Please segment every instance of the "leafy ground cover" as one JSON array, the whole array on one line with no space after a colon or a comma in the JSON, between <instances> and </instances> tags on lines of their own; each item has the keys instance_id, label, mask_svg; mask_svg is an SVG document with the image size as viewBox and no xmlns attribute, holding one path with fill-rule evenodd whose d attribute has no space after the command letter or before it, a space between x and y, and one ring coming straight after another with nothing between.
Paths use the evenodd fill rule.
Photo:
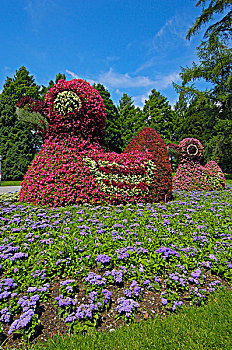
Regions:
<instances>
[{"instance_id":1,"label":"leafy ground cover","mask_svg":"<svg viewBox=\"0 0 232 350\"><path fill-rule=\"evenodd\" d=\"M26 342L46 341L48 337L57 334L64 335L76 332L88 331L96 327L98 331L116 329L121 325L135 321L154 319L155 315L163 316L176 312L186 305L202 305L221 285L230 290L232 282L232 230L231 221L232 187L229 183L224 191L175 193L175 200L167 203L108 206L93 206L87 205L53 209L10 202L11 194L6 202L0 202L0 303L1 340L3 349L17 347Z\"/></svg>"},{"instance_id":2,"label":"leafy ground cover","mask_svg":"<svg viewBox=\"0 0 232 350\"><path fill-rule=\"evenodd\" d=\"M110 332L95 333L90 336L87 334L78 334L62 338L58 337L51 338L46 344L37 344L29 348L32 350L70 350L83 349L88 350L96 349L107 350L116 349L139 350L144 349L149 350L210 350L214 349L221 350L231 350L232 342L232 326L231 322L232 316L231 297L231 292L221 289L213 294L212 298L206 305L200 306L183 307L179 312L162 319L157 316L152 320L148 320L133 324L128 327L121 327L114 331Z\"/></svg>"}]
</instances>

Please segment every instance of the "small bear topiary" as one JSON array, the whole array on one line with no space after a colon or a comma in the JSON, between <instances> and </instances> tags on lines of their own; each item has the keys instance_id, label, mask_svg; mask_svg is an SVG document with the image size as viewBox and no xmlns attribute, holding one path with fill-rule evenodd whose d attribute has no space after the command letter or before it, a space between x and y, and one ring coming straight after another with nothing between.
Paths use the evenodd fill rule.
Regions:
<instances>
[{"instance_id":1,"label":"small bear topiary","mask_svg":"<svg viewBox=\"0 0 232 350\"><path fill-rule=\"evenodd\" d=\"M168 148L178 154L178 160L179 164L177 170L173 179L173 189L176 190L190 191L193 190L201 191L206 190L219 190L225 188L225 177L221 169L215 161L208 161L204 167L200 163L203 153L204 148L200 141L194 138L185 138L177 145L173 144L169 144Z\"/></svg>"}]
</instances>

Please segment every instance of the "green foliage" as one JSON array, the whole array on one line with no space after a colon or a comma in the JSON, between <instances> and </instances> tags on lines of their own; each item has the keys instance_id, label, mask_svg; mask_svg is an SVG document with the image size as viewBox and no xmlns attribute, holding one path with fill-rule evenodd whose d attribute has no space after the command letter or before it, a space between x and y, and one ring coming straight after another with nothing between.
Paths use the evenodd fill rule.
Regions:
<instances>
[{"instance_id":1,"label":"green foliage","mask_svg":"<svg viewBox=\"0 0 232 350\"><path fill-rule=\"evenodd\" d=\"M135 137L138 131L137 127L139 119L140 119L141 115L141 111L139 108L135 108L131 97L124 93L122 97L119 101L118 111L120 118L121 131L121 135L123 143L123 148L124 150L134 136Z\"/></svg>"},{"instance_id":2,"label":"green foliage","mask_svg":"<svg viewBox=\"0 0 232 350\"><path fill-rule=\"evenodd\" d=\"M179 140L188 137L193 137L201 140L206 150L206 160L212 159L216 160L224 171L231 171L229 164L231 164L231 159L230 154L232 153L231 144L232 97L232 49L228 48L223 40L220 40L218 36L210 37L208 35L208 40L202 41L201 45L197 48L197 53L199 60L199 64L193 63L191 67L182 68L180 74L182 81L181 85L173 84L180 96L175 108L178 117L178 121L176 131L176 135ZM209 83L210 88L204 91L197 89L194 82L201 80Z\"/></svg>"},{"instance_id":3,"label":"green foliage","mask_svg":"<svg viewBox=\"0 0 232 350\"><path fill-rule=\"evenodd\" d=\"M185 104L181 106L181 99L183 99L183 93L178 97L180 98L175 107L175 110L177 114L177 120L175 132L175 140L181 140L188 137L192 138L196 138L206 142L214 135L215 115L217 111L216 107L211 105L209 100L204 94L199 91L197 95L191 99L191 101L187 106L187 98Z\"/></svg>"},{"instance_id":4,"label":"green foliage","mask_svg":"<svg viewBox=\"0 0 232 350\"><path fill-rule=\"evenodd\" d=\"M94 333L90 336L89 334L81 335L80 334L69 337L54 337L45 344L37 344L32 346L30 350L61 350L68 349L72 350L81 349L89 350L96 349L106 350L110 349L131 350L149 349L164 350L180 349L185 350L208 350L217 349L230 350L231 338L231 325L230 318L232 317L231 312L231 293L223 289L216 293L208 305L200 307L195 306L190 308L184 308L179 314L163 319L156 317L151 321L144 321L129 326L125 326L111 332Z\"/></svg>"},{"instance_id":5,"label":"green foliage","mask_svg":"<svg viewBox=\"0 0 232 350\"><path fill-rule=\"evenodd\" d=\"M21 181L1 181L1 182L0 186L4 186L2 187L7 186L20 186L21 185Z\"/></svg>"},{"instance_id":6,"label":"green foliage","mask_svg":"<svg viewBox=\"0 0 232 350\"><path fill-rule=\"evenodd\" d=\"M34 80L33 76L29 75L29 71L23 66L16 70L16 73L13 78L7 77L6 81L3 87L3 91L1 95L4 97L6 96L11 98L12 101L14 106L15 106L22 96L29 96L36 99L39 97L39 88L40 88L34 81Z\"/></svg>"},{"instance_id":7,"label":"green foliage","mask_svg":"<svg viewBox=\"0 0 232 350\"><path fill-rule=\"evenodd\" d=\"M39 93L39 86L34 83L34 79L29 73L23 65L16 73L14 77L12 78L7 77L2 94L0 96L0 153L2 156L2 180L18 180L22 179L28 168L36 152L39 145L39 137L17 119L16 110L15 106L17 102L23 95L28 95L38 99Z\"/></svg>"},{"instance_id":8,"label":"green foliage","mask_svg":"<svg viewBox=\"0 0 232 350\"><path fill-rule=\"evenodd\" d=\"M48 121L38 112L31 112L28 110L24 108L20 108L16 107L16 113L19 121L25 124L33 130L40 130L44 129L44 127L49 125ZM41 119L42 119L44 124L41 123Z\"/></svg>"},{"instance_id":9,"label":"green foliage","mask_svg":"<svg viewBox=\"0 0 232 350\"><path fill-rule=\"evenodd\" d=\"M174 137L174 129L176 116L170 105L167 100L161 93L154 89L153 89L149 95L149 99L145 101L145 105L144 105L141 118L138 122L141 131L144 127L149 127L155 130L163 139L165 143L169 143Z\"/></svg>"},{"instance_id":10,"label":"green foliage","mask_svg":"<svg viewBox=\"0 0 232 350\"><path fill-rule=\"evenodd\" d=\"M75 315L79 307L83 312L74 322L65 322L73 332L88 332L86 336L82 334L63 338L57 336L45 344L27 345L31 349L110 349L114 348L127 349L231 349L231 268L232 258L229 221L230 220L232 199L231 194L232 189L229 185L224 191L211 193L179 192L174 201L165 204L112 206L95 206L87 205L53 209L37 207L26 204L9 206L1 204L0 208L2 232L0 242L2 246L1 277L1 285L14 281L6 291L12 295L2 295L0 311L7 307L11 315L11 321L5 323L3 333L6 337L4 348L15 348L22 343L21 334L35 342L33 335L41 320L40 336L45 342L48 338L47 332L55 334L65 331L64 324L61 320ZM14 330L14 336L7 338L8 329L24 312L18 301L21 296L28 299L38 294L39 298L34 306L35 315L26 326ZM135 319L137 323L122 328L122 323L116 321L118 299L125 295L125 291L133 293L128 297L139 303L136 313L132 312L127 321ZM95 306L92 316L84 313L84 305L90 305L90 298ZM98 264L96 258L103 255L111 258L110 263L104 262ZM109 302L103 303L107 292L111 292ZM89 330L102 325L98 333ZM99 332L109 326L113 332ZM116 280L116 276L121 276L121 282ZM140 290L135 291L135 283ZM220 287L226 285L228 291ZM165 312L160 314L161 307Z\"/></svg>"},{"instance_id":11,"label":"green foliage","mask_svg":"<svg viewBox=\"0 0 232 350\"><path fill-rule=\"evenodd\" d=\"M51 88L57 83L58 83L58 81L62 79L66 80L66 75L59 72L56 76L55 82L52 80L50 80L48 86L46 86L42 85L40 92L41 99L45 100L44 99L46 94L50 89Z\"/></svg>"},{"instance_id":12,"label":"green foliage","mask_svg":"<svg viewBox=\"0 0 232 350\"><path fill-rule=\"evenodd\" d=\"M94 84L93 86L100 94L103 100L106 110L106 124L105 135L104 140L102 146L106 151L111 151L119 153L121 153L121 152L123 148L123 141L121 135L120 116L118 111L111 98L110 99L111 96L108 90L101 84Z\"/></svg>"},{"instance_id":13,"label":"green foliage","mask_svg":"<svg viewBox=\"0 0 232 350\"><path fill-rule=\"evenodd\" d=\"M208 7L204 7L207 1L205 0L197 0L196 7L203 5L202 12L200 16L196 20L193 26L189 30L186 37L188 40L193 35L195 35L203 25L209 22L215 14L222 13L228 8L228 9L232 8L231 0L212 0L208 1L209 3ZM222 19L211 25L207 29L205 35L209 34L213 37L216 34L221 34L227 37L231 35L232 31L231 29L232 17L232 12L230 9Z\"/></svg>"},{"instance_id":14,"label":"green foliage","mask_svg":"<svg viewBox=\"0 0 232 350\"><path fill-rule=\"evenodd\" d=\"M206 157L207 158L211 157L214 160L223 168L225 172L232 173L232 120L221 120L217 118L216 120L215 127L217 134L213 136L207 144L205 149Z\"/></svg>"}]
</instances>

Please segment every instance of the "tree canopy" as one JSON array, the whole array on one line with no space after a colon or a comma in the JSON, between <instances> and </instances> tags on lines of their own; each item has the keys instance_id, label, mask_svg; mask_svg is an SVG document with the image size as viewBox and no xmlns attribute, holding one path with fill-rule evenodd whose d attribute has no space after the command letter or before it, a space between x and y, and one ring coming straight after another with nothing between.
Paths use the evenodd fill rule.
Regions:
<instances>
[{"instance_id":1,"label":"tree canopy","mask_svg":"<svg viewBox=\"0 0 232 350\"><path fill-rule=\"evenodd\" d=\"M231 129L232 113L232 50L226 46L224 39L217 36L208 36L206 40L202 41L201 45L197 49L197 54L200 62L197 65L194 61L191 67L181 68L180 74L182 81L182 85L174 84L179 96L179 102L175 109L178 111L179 125L177 132L178 138L193 137L197 138L202 141L206 151L205 155L208 160L212 159L217 161L224 171L231 171L231 163L232 145L230 140L232 139ZM210 84L208 89L201 91L195 86L196 81L204 81ZM230 151L226 151L229 146Z\"/></svg>"},{"instance_id":2,"label":"tree canopy","mask_svg":"<svg viewBox=\"0 0 232 350\"><path fill-rule=\"evenodd\" d=\"M7 77L2 93L0 96L0 153L2 157L2 180L17 180L22 179L30 164L37 150L38 142L37 135L17 119L16 110L16 102L24 95L28 95L35 98L39 98L39 91L40 87L34 82L34 78L30 75L26 68L23 66L18 70L13 78Z\"/></svg>"},{"instance_id":3,"label":"tree canopy","mask_svg":"<svg viewBox=\"0 0 232 350\"><path fill-rule=\"evenodd\" d=\"M220 34L227 37L231 36L232 30L231 23L232 25L232 4L231 0L209 0L211 1L203 0L198 0L195 6L197 7L201 5L203 6L202 12L200 16L196 20L193 26L189 30L187 34L186 38L189 39L198 32L201 27L205 24L209 22L215 14L223 13L228 9L230 10L225 14L223 18L208 27L206 31L205 35L210 35L212 36ZM208 7L205 7L206 3L208 3Z\"/></svg>"},{"instance_id":4,"label":"tree canopy","mask_svg":"<svg viewBox=\"0 0 232 350\"><path fill-rule=\"evenodd\" d=\"M119 101L118 110L120 118L121 134L123 144L122 147L124 150L134 136L138 133L138 124L139 120L141 117L142 111L138 108L135 107L132 98L125 93L124 93L120 100Z\"/></svg>"},{"instance_id":5,"label":"tree canopy","mask_svg":"<svg viewBox=\"0 0 232 350\"><path fill-rule=\"evenodd\" d=\"M104 141L102 145L104 149L108 151L112 151L120 153L122 150L123 144L121 135L120 120L119 114L118 111L111 98L110 92L101 84L94 84L93 86L100 94L103 100L106 110L106 127Z\"/></svg>"},{"instance_id":6,"label":"tree canopy","mask_svg":"<svg viewBox=\"0 0 232 350\"><path fill-rule=\"evenodd\" d=\"M153 129L163 138L166 143L170 143L173 140L174 136L175 115L175 111L171 107L166 97L163 96L160 92L155 89L153 89L150 94L148 100L146 100L142 111L142 116L140 124L140 130L145 127L149 127Z\"/></svg>"}]
</instances>

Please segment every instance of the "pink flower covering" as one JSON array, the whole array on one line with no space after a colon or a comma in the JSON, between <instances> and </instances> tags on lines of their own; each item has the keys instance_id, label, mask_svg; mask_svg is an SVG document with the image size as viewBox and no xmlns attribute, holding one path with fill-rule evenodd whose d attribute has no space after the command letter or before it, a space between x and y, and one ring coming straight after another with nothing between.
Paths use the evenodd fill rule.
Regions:
<instances>
[{"instance_id":1,"label":"pink flower covering","mask_svg":"<svg viewBox=\"0 0 232 350\"><path fill-rule=\"evenodd\" d=\"M145 146L138 150L134 149L127 153L119 154L112 152L105 153L99 142L104 138L105 120L105 108L100 95L90 84L80 79L69 81L61 80L49 90L45 98L46 110L46 118L49 122L48 128L44 131L45 141L41 149L36 156L24 177L19 195L20 201L52 206L62 206L82 203L99 204L107 203L114 204L157 201L167 198L164 186L160 183L159 168L160 156L156 162L154 156ZM166 145L162 145L162 154L164 154ZM162 141L157 133L157 140ZM154 143L160 144L155 138ZM162 192L162 199L158 194Z\"/></svg>"},{"instance_id":2,"label":"pink flower covering","mask_svg":"<svg viewBox=\"0 0 232 350\"><path fill-rule=\"evenodd\" d=\"M146 203L148 194L155 185L156 175L155 165L152 160L152 155L148 152L140 152L136 151L129 154L105 153L98 143L91 143L82 139L76 138L70 136L62 140L58 138L50 138L46 140L42 148L35 158L31 166L26 174L22 183L19 197L21 201L30 202L36 204L54 206L71 205L77 203L83 203L87 202L92 204L106 203L115 204L142 201Z\"/></svg>"},{"instance_id":3,"label":"pink flower covering","mask_svg":"<svg viewBox=\"0 0 232 350\"><path fill-rule=\"evenodd\" d=\"M100 141L104 138L106 110L101 97L97 90L92 87L89 83L81 79L74 79L70 81L61 80L49 90L45 97L45 101L48 107L47 117L51 123L45 133L46 137L61 135L65 133L75 136L80 136L85 139L89 138L92 141ZM65 110L61 113L57 105L58 104L57 99L65 92L72 92L71 98L67 98L67 105L69 102L70 109ZM77 104L72 104L72 99L77 96L79 103Z\"/></svg>"},{"instance_id":4,"label":"pink flower covering","mask_svg":"<svg viewBox=\"0 0 232 350\"><path fill-rule=\"evenodd\" d=\"M225 188L225 177L221 169L215 161L208 161L205 166L201 166L200 162L203 152L203 147L201 143L197 139L193 138L186 138L179 143L179 145L171 144L167 146L174 149L179 152L179 164L177 170L173 179L173 190L180 190L187 191L196 190L200 191L203 190L216 190Z\"/></svg>"}]
</instances>

